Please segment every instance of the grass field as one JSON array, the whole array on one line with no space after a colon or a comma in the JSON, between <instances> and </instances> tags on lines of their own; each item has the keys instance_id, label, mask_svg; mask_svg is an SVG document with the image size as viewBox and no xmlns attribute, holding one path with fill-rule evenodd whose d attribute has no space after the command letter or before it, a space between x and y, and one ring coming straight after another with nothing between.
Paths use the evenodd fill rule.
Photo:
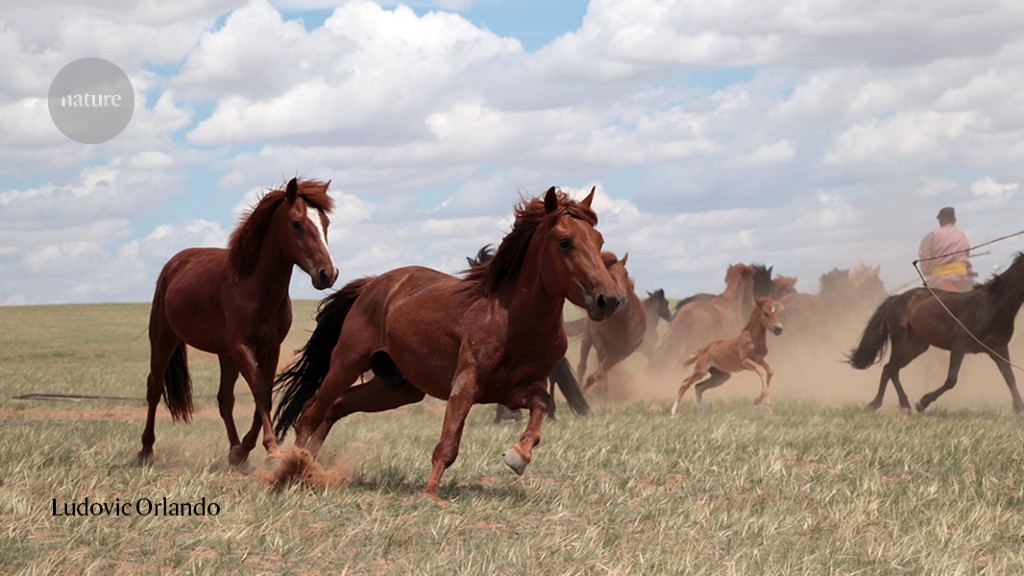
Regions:
<instances>
[{"instance_id":1,"label":"grass field","mask_svg":"<svg viewBox=\"0 0 1024 576\"><path fill-rule=\"evenodd\" d=\"M144 416L148 304L0 308L0 519L0 572L34 574L83 573L512 574L1024 574L1024 421L1011 415L1005 386L997 382L957 391L924 414L895 416L892 397L878 414L862 408L873 393L877 372L837 371L814 382L815 390L842 389L844 394L813 396L785 388L788 366L778 362L779 388L772 411L752 407L753 381L734 382L735 393L708 394L706 411L694 411L691 397L678 418L667 416L670 401L664 392L597 404L591 418L563 417L546 428L527 474L518 478L502 464L500 454L519 437L521 426L492 426L490 406L471 412L458 462L446 473L440 492L447 506L421 499L444 404L433 400L380 415L356 415L336 425L320 458L335 483L271 488L262 478L262 448L253 453L251 470L238 472L226 463L227 440L214 403L218 364L211 356L191 354L198 415L192 425L172 424L163 408L157 426L156 461L150 468L134 465ZM154 510L164 502L217 504L217 515L174 516ZM302 344L311 325L312 302L300 302L286 351ZM13 399L18 395L40 392L125 397L121 400L53 401ZM65 515L86 500L94 507L132 504L131 514ZM247 389L240 383L235 417L245 426L252 412ZM993 401L960 402L983 389Z\"/></svg>"}]
</instances>

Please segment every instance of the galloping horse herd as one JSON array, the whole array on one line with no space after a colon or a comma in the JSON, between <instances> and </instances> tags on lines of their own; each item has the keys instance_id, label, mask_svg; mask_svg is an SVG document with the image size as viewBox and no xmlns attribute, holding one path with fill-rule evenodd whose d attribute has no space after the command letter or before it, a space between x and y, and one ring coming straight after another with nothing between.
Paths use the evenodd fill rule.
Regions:
<instances>
[{"instance_id":1,"label":"galloping horse herd","mask_svg":"<svg viewBox=\"0 0 1024 576\"><path fill-rule=\"evenodd\" d=\"M828 332L842 313L867 323L858 345L847 358L859 370L883 360L887 346L893 347L871 406L877 409L891 380L906 414L911 410L898 372L932 345L951 352L946 382L916 403L921 411L954 385L965 353L985 353L994 359L1010 390L1015 412L1024 414L1007 350L1016 314L1024 299L1024 255L1019 254L1005 272L963 294L922 287L889 297L874 268L835 270L822 276L819 294L798 293L794 277L772 277L773 269L759 264L733 264L726 269L726 288L721 294L698 294L679 301L674 314L662 289L640 298L626 268L628 256L606 251L590 195L576 201L554 186L539 197L521 200L514 208L514 225L495 250L484 247L460 277L414 265L349 282L320 303L314 332L293 363L276 375L280 348L293 320L288 288L294 265L306 272L317 290L331 288L340 274L327 248L328 216L333 207L326 182L293 178L283 188L266 193L233 231L227 248L189 248L166 263L157 281L149 325L151 353L147 390L148 412L138 460L153 461L155 414L162 396L174 421L190 421L193 405L186 346L217 354L222 367L218 403L230 443L229 461L243 464L260 434L270 463L293 457L315 457L335 422L354 412L379 412L421 401L428 395L447 401L441 433L424 493L435 498L443 472L455 461L467 415L474 404L497 404L501 418L529 412L523 436L502 455L505 463L520 475L531 461L546 416L553 416L556 383L576 414L588 413L585 391L608 392L610 369L637 351L642 352L652 370L671 371L682 380L670 413L675 414L683 394L693 385L699 406L704 393L743 369L757 373L763 386L755 403L770 406L769 386L774 370L766 360L770 333L799 333L806 341L825 342L837 336ZM256 400L251 429L240 439L233 420L234 384L241 373ZM580 335L581 354L575 375L566 356L569 335ZM563 324L565 300L587 312L583 319ZM282 459L279 444L291 428L296 429L295 448ZM588 375L589 349L596 351L597 369ZM662 337L657 325L662 318L669 323ZM271 417L274 388L278 393L276 413ZM695 366L685 379L681 369Z\"/></svg>"}]
</instances>

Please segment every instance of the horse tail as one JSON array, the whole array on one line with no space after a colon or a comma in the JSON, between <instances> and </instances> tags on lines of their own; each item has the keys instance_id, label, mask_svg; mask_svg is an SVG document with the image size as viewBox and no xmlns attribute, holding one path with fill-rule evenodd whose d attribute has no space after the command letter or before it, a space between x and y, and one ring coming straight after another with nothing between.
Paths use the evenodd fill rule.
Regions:
<instances>
[{"instance_id":1,"label":"horse tail","mask_svg":"<svg viewBox=\"0 0 1024 576\"><path fill-rule=\"evenodd\" d=\"M564 322L563 325L567 336L573 337L582 335L585 325L586 318L580 318L575 320Z\"/></svg>"},{"instance_id":2,"label":"horse tail","mask_svg":"<svg viewBox=\"0 0 1024 576\"><path fill-rule=\"evenodd\" d=\"M858 346L850 351L847 355L847 362L856 369L865 369L881 360L884 356L888 344L889 328L886 319L890 307L899 296L895 295L888 298L878 307L869 320L861 336Z\"/></svg>"},{"instance_id":3,"label":"horse tail","mask_svg":"<svg viewBox=\"0 0 1024 576\"><path fill-rule=\"evenodd\" d=\"M556 384L568 403L570 408L574 414L581 416L587 416L590 412L590 408L585 398L582 390L577 379L572 370L568 360L564 356L549 375L549 379Z\"/></svg>"},{"instance_id":4,"label":"horse tail","mask_svg":"<svg viewBox=\"0 0 1024 576\"><path fill-rule=\"evenodd\" d=\"M696 362L699 355L700 351L692 353L683 363L683 367L692 365Z\"/></svg>"},{"instance_id":5,"label":"horse tail","mask_svg":"<svg viewBox=\"0 0 1024 576\"><path fill-rule=\"evenodd\" d=\"M187 349L184 342L180 342L175 348L165 371L163 397L173 421L189 422L193 413L192 390L192 383L187 363Z\"/></svg>"},{"instance_id":6,"label":"horse tail","mask_svg":"<svg viewBox=\"0 0 1024 576\"><path fill-rule=\"evenodd\" d=\"M300 356L275 379L275 387L279 395L279 403L274 415L276 436L281 440L285 439L288 429L295 426L306 403L315 396L329 370L332 352L337 345L344 322L353 304L373 278L369 277L351 282L338 291L321 300L316 317L316 326L307 343L298 351Z\"/></svg>"}]
</instances>

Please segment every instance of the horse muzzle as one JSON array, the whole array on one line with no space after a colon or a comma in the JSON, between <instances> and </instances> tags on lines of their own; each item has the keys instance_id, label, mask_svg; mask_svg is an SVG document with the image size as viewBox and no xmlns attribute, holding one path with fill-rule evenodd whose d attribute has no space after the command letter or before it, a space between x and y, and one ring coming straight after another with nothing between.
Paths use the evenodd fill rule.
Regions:
<instances>
[{"instance_id":1,"label":"horse muzzle","mask_svg":"<svg viewBox=\"0 0 1024 576\"><path fill-rule=\"evenodd\" d=\"M604 293L600 293L595 297L588 294L584 297L585 306L588 316L591 320L598 321L608 318L618 309L622 300L618 294L608 295Z\"/></svg>"},{"instance_id":2,"label":"horse muzzle","mask_svg":"<svg viewBox=\"0 0 1024 576\"><path fill-rule=\"evenodd\" d=\"M313 287L318 290L323 290L332 287L336 281L339 275L339 271L335 266L315 268L316 273L310 273L310 275Z\"/></svg>"},{"instance_id":3,"label":"horse muzzle","mask_svg":"<svg viewBox=\"0 0 1024 576\"><path fill-rule=\"evenodd\" d=\"M783 331L783 326L780 324L776 324L771 327L771 331L776 335L780 335Z\"/></svg>"}]
</instances>

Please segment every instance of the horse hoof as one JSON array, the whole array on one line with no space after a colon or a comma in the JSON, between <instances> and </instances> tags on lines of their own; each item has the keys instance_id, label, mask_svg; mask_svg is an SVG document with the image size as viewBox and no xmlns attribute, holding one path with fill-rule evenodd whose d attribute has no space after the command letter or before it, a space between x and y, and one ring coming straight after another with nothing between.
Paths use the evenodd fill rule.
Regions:
<instances>
[{"instance_id":1,"label":"horse hoof","mask_svg":"<svg viewBox=\"0 0 1024 576\"><path fill-rule=\"evenodd\" d=\"M246 461L248 456L248 452L243 450L240 445L235 445L229 451L228 458L230 465L237 467L242 466Z\"/></svg>"},{"instance_id":2,"label":"horse hoof","mask_svg":"<svg viewBox=\"0 0 1024 576\"><path fill-rule=\"evenodd\" d=\"M677 412L678 404L678 402L675 402L672 407L671 410L671 416L675 416Z\"/></svg>"},{"instance_id":3,"label":"horse hoof","mask_svg":"<svg viewBox=\"0 0 1024 576\"><path fill-rule=\"evenodd\" d=\"M506 451L503 455L503 460L507 466L509 466L516 474L521 476L524 472L528 462L515 448Z\"/></svg>"},{"instance_id":4,"label":"horse hoof","mask_svg":"<svg viewBox=\"0 0 1024 576\"><path fill-rule=\"evenodd\" d=\"M153 462L153 451L144 449L140 450L136 457L136 460L139 465L151 465Z\"/></svg>"},{"instance_id":5,"label":"horse hoof","mask_svg":"<svg viewBox=\"0 0 1024 576\"><path fill-rule=\"evenodd\" d=\"M911 416L912 412L910 408L908 407L901 407L900 410L901 415L907 416ZM923 408L919 408L919 410L923 410Z\"/></svg>"},{"instance_id":6,"label":"horse hoof","mask_svg":"<svg viewBox=\"0 0 1024 576\"><path fill-rule=\"evenodd\" d=\"M915 405L916 410L919 412L923 412L926 408L926 406L920 401L918 401Z\"/></svg>"},{"instance_id":7,"label":"horse hoof","mask_svg":"<svg viewBox=\"0 0 1024 576\"><path fill-rule=\"evenodd\" d=\"M880 403L872 402L870 402L867 406L870 410L876 411L880 409L881 405Z\"/></svg>"}]
</instances>

